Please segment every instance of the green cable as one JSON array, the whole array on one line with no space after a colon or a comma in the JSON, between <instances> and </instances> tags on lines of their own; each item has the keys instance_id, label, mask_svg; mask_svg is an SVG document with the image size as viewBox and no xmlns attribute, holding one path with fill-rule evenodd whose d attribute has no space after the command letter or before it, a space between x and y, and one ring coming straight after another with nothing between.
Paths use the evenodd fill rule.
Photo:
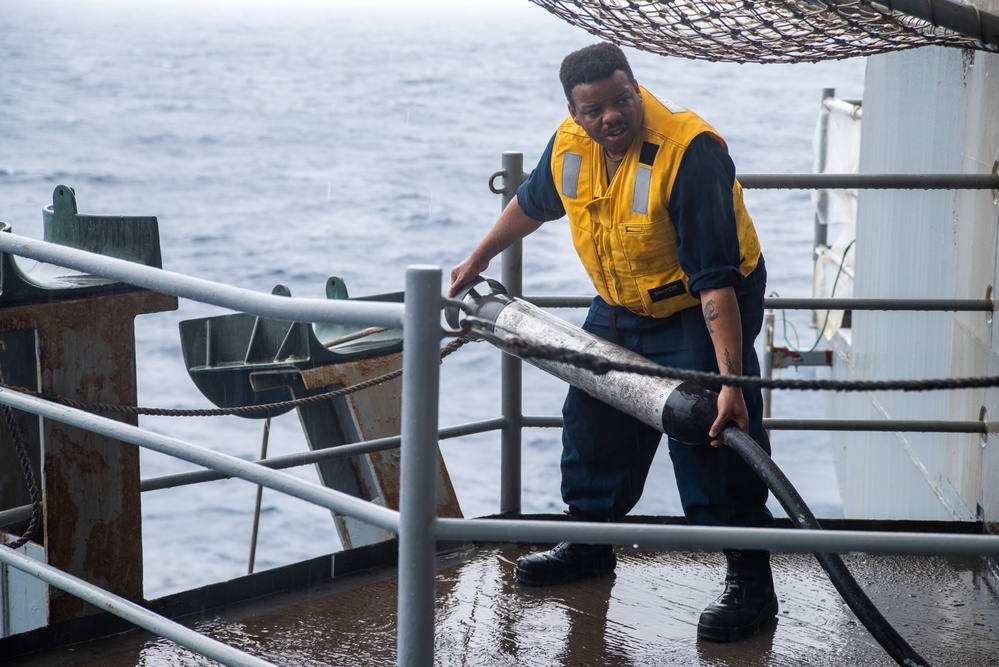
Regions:
<instances>
[{"instance_id":1,"label":"green cable","mask_svg":"<svg viewBox=\"0 0 999 667\"><path fill-rule=\"evenodd\" d=\"M805 350L792 346L788 338L787 330L788 320L784 309L781 309L784 339L789 349L797 353L802 354L815 350L821 340L829 318L830 310L826 310L822 325L818 330L818 335L815 341L809 349ZM842 254L831 291L830 298L834 297L839 280L844 268L846 256L857 240L853 239L846 247ZM779 296L776 292L772 292L770 296Z\"/></svg>"}]
</instances>

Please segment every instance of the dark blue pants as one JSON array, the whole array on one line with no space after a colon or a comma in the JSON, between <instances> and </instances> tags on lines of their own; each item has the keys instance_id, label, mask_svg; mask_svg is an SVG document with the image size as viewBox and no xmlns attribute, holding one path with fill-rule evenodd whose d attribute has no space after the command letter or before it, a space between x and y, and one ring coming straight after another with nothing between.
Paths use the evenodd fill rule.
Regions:
<instances>
[{"instance_id":1,"label":"dark blue pants","mask_svg":"<svg viewBox=\"0 0 999 667\"><path fill-rule=\"evenodd\" d=\"M641 497L662 433L571 386L563 408L562 498L573 514L589 520L619 520L633 509ZM772 515L766 507L768 488L731 448L684 444L669 437L669 448L682 505L688 524L760 527L772 524ZM665 366L703 371L718 372L714 348L699 307L688 308L662 320L637 315L621 307L611 307L598 296L591 306L583 328ZM743 336L743 370L746 375L760 375L760 366L753 344L762 327L766 271L761 258L759 267L736 288L741 313ZM750 421L749 435L769 453L770 443L762 424L763 404L761 390L744 390Z\"/></svg>"}]
</instances>

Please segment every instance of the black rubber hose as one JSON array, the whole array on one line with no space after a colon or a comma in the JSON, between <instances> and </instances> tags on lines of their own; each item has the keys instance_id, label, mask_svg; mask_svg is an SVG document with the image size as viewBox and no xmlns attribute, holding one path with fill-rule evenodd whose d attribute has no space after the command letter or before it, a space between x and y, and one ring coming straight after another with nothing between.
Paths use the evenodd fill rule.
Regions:
<instances>
[{"instance_id":1,"label":"black rubber hose","mask_svg":"<svg viewBox=\"0 0 999 667\"><path fill-rule=\"evenodd\" d=\"M847 568L839 555L834 553L814 553L817 559L848 606L881 646L901 666L929 666L928 662L919 655L899 634L870 600ZM772 491L797 528L821 529L820 524L790 482L763 449L747 434L734 425L728 425L720 434L721 439L747 462Z\"/></svg>"}]
</instances>

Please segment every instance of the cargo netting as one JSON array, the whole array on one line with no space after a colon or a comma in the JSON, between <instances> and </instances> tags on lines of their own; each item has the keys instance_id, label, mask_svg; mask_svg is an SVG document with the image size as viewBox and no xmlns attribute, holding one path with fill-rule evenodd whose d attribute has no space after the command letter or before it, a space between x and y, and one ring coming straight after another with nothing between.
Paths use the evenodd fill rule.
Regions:
<instances>
[{"instance_id":1,"label":"cargo netting","mask_svg":"<svg viewBox=\"0 0 999 667\"><path fill-rule=\"evenodd\" d=\"M562 19L606 40L658 54L713 61L771 63L782 62L812 62L869 55L930 45L996 50L978 39L939 27L928 21L864 0L677 0L670 2L639 2L624 0L531 0ZM975 17L979 11L965 4Z\"/></svg>"}]
</instances>

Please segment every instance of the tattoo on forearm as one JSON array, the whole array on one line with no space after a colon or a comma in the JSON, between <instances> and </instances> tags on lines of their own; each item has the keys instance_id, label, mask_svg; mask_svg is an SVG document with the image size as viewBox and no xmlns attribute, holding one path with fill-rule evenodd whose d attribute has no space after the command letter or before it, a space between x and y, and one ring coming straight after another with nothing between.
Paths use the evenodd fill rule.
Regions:
<instances>
[{"instance_id":1,"label":"tattoo on forearm","mask_svg":"<svg viewBox=\"0 0 999 667\"><path fill-rule=\"evenodd\" d=\"M731 375L738 375L735 362L730 353L728 349L726 349L723 354L724 357L725 369L726 374Z\"/></svg>"},{"instance_id":2,"label":"tattoo on forearm","mask_svg":"<svg viewBox=\"0 0 999 667\"><path fill-rule=\"evenodd\" d=\"M705 321L709 334L714 334L714 330L713 323L719 316L715 309L714 299L706 301L703 307L703 313Z\"/></svg>"}]
</instances>

